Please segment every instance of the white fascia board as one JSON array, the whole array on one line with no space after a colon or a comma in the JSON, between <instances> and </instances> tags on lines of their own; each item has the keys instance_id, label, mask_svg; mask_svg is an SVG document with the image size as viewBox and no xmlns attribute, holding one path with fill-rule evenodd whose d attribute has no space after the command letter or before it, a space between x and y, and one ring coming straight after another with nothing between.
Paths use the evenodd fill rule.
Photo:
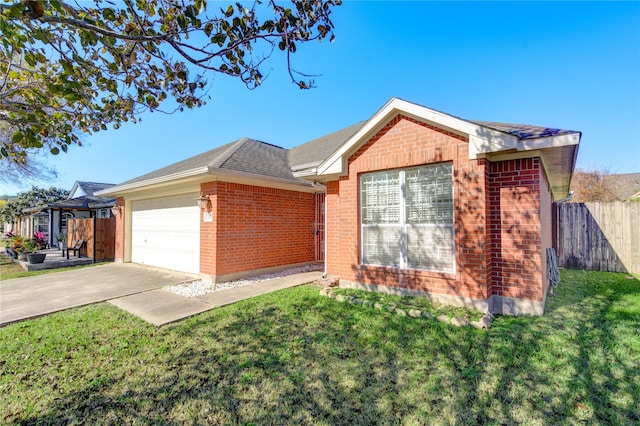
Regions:
<instances>
[{"instance_id":1,"label":"white fascia board","mask_svg":"<svg viewBox=\"0 0 640 426\"><path fill-rule=\"evenodd\" d=\"M321 161L317 161L309 163L308 163L292 166L291 169L293 171L299 171L301 170L315 168L323 162Z\"/></svg>"},{"instance_id":2,"label":"white fascia board","mask_svg":"<svg viewBox=\"0 0 640 426\"><path fill-rule=\"evenodd\" d=\"M209 174L210 169L206 166L182 172L141 181L128 184L118 185L96 192L95 195L102 196L108 195L115 196L133 190L139 190L146 187L171 183L174 183L179 180L196 177Z\"/></svg>"},{"instance_id":3,"label":"white fascia board","mask_svg":"<svg viewBox=\"0 0 640 426\"><path fill-rule=\"evenodd\" d=\"M82 193L85 191L81 191L77 181L76 181L73 186L69 193L69 195L67 198L68 200L80 197L85 194ZM80 190L81 193L77 194L78 190Z\"/></svg>"},{"instance_id":4,"label":"white fascia board","mask_svg":"<svg viewBox=\"0 0 640 426\"><path fill-rule=\"evenodd\" d=\"M580 140L580 133L572 133L563 135L531 139L522 139L519 144L521 148L520 150L526 150L541 149L577 145L578 145Z\"/></svg>"},{"instance_id":5,"label":"white fascia board","mask_svg":"<svg viewBox=\"0 0 640 426\"><path fill-rule=\"evenodd\" d=\"M316 176L317 174L317 169L315 166L314 168L310 168L302 170L292 172L293 176L297 178L304 178L310 176Z\"/></svg>"},{"instance_id":6,"label":"white fascia board","mask_svg":"<svg viewBox=\"0 0 640 426\"><path fill-rule=\"evenodd\" d=\"M474 134L469 134L469 159L474 159L481 158L483 154L487 154L518 149L518 138L512 135L506 133L500 132L482 126L478 126Z\"/></svg>"}]
</instances>

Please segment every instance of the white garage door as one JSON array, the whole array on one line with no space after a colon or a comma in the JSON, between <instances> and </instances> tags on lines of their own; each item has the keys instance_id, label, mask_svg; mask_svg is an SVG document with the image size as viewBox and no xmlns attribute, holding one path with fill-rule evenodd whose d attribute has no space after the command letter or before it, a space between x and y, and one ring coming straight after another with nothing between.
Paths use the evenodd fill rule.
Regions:
<instances>
[{"instance_id":1,"label":"white garage door","mask_svg":"<svg viewBox=\"0 0 640 426\"><path fill-rule=\"evenodd\" d=\"M197 193L171 197L134 201L132 205L132 262L192 273L198 273L200 264L200 211L196 204Z\"/></svg>"}]
</instances>

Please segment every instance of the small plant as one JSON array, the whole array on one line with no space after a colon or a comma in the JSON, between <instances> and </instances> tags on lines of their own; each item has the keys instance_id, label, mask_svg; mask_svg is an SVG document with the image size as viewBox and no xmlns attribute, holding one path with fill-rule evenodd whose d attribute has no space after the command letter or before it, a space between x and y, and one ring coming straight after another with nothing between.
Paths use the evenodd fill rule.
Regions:
<instances>
[{"instance_id":1,"label":"small plant","mask_svg":"<svg viewBox=\"0 0 640 426\"><path fill-rule=\"evenodd\" d=\"M66 234L62 232L58 232L60 233L56 233L56 240L60 242L66 242Z\"/></svg>"},{"instance_id":2,"label":"small plant","mask_svg":"<svg viewBox=\"0 0 640 426\"><path fill-rule=\"evenodd\" d=\"M13 231L9 231L5 233L4 234L2 239L5 246L6 247L10 247L11 245L11 238L15 236L15 232Z\"/></svg>"},{"instance_id":3,"label":"small plant","mask_svg":"<svg viewBox=\"0 0 640 426\"><path fill-rule=\"evenodd\" d=\"M23 247L23 251L27 253L33 253L37 252L38 248L38 245L36 240L32 239L29 239L24 241Z\"/></svg>"},{"instance_id":4,"label":"small plant","mask_svg":"<svg viewBox=\"0 0 640 426\"><path fill-rule=\"evenodd\" d=\"M23 248L25 241L24 237L23 237L19 235L13 235L10 239L10 244L13 249L17 252L21 252Z\"/></svg>"},{"instance_id":5,"label":"small plant","mask_svg":"<svg viewBox=\"0 0 640 426\"><path fill-rule=\"evenodd\" d=\"M45 233L39 231L35 231L33 239L38 249L44 249L46 245L46 241L47 237Z\"/></svg>"}]
</instances>

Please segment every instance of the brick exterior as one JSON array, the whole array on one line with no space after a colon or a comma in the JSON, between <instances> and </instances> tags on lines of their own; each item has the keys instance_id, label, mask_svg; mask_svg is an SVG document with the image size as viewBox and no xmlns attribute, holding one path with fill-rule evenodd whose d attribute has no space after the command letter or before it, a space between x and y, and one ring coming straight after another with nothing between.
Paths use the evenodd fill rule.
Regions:
<instances>
[{"instance_id":1,"label":"brick exterior","mask_svg":"<svg viewBox=\"0 0 640 426\"><path fill-rule=\"evenodd\" d=\"M315 261L313 224L315 219L315 194L217 181L201 184L201 192L210 195L210 203L206 211L213 213L213 222L201 222L200 273L216 277Z\"/></svg>"},{"instance_id":2,"label":"brick exterior","mask_svg":"<svg viewBox=\"0 0 640 426\"><path fill-rule=\"evenodd\" d=\"M116 206L120 207L120 212L115 218L116 229L115 234L115 257L114 261L120 263L124 262L125 244L125 201L123 197L119 197L116 201Z\"/></svg>"},{"instance_id":3,"label":"brick exterior","mask_svg":"<svg viewBox=\"0 0 640 426\"><path fill-rule=\"evenodd\" d=\"M485 159L469 160L468 138L404 116L397 116L354 153L348 160L348 175L327 183L327 271L345 281L368 285L386 286L413 291L486 301L493 295L530 300L542 300L543 265L542 261L543 245L547 243L547 228L542 242L541 220L550 220L551 198L546 181L542 207L540 193L541 165L538 158L512 160L492 163ZM359 174L372 171L409 167L440 162L451 162L453 166L455 253L456 273L445 273L364 265L360 265ZM541 207L550 211L541 216Z\"/></svg>"},{"instance_id":4,"label":"brick exterior","mask_svg":"<svg viewBox=\"0 0 640 426\"><path fill-rule=\"evenodd\" d=\"M543 301L542 280L543 276L540 192L540 160L536 157L491 163L491 175L489 181L491 220L491 275L490 294L519 299ZM550 224L550 204L548 218Z\"/></svg>"}]
</instances>

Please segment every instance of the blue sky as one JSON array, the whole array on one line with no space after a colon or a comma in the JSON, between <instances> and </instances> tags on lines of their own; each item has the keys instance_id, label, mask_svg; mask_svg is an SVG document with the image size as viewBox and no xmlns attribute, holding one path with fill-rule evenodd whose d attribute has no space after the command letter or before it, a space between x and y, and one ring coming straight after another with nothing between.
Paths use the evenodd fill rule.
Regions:
<instances>
[{"instance_id":1,"label":"blue sky","mask_svg":"<svg viewBox=\"0 0 640 426\"><path fill-rule=\"evenodd\" d=\"M52 185L70 189L76 180L118 183L246 136L288 148L368 118L394 96L467 119L539 125L583 132L577 167L605 169L612 173L640 173L640 2L493 2L385 2L347 1L333 13L337 41L302 45L293 58L293 67L303 72L323 74L316 78L317 89L302 91L289 82L283 56L275 54L262 70L270 75L261 87L250 92L240 82L224 76L211 75L208 106L174 115L145 114L141 123L84 137L84 144L48 161L60 174L55 181L0 183L0 195L28 189L32 184L47 187Z\"/></svg>"}]
</instances>

